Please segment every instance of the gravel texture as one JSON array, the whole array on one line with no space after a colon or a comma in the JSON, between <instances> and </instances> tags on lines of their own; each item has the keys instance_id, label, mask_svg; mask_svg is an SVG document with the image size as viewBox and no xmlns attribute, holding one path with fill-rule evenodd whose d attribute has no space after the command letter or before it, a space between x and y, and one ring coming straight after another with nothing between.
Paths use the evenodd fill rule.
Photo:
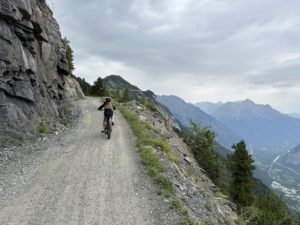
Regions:
<instances>
[{"instance_id":1,"label":"gravel texture","mask_svg":"<svg viewBox=\"0 0 300 225\"><path fill-rule=\"evenodd\" d=\"M156 193L156 187L145 173L144 169L140 162L135 145L135 140L126 121L117 111L115 115L115 125L113 129L111 140L107 140L106 136L101 133L103 113L96 110L100 103L99 99L88 98L78 102L81 113L80 121L75 127L68 130L62 130L54 131L52 135L41 138L31 145L0 150L0 224L52 224L71 224L132 225L174 225L179 223L179 217L176 212L169 209L169 204L163 201Z\"/></svg>"}]
</instances>

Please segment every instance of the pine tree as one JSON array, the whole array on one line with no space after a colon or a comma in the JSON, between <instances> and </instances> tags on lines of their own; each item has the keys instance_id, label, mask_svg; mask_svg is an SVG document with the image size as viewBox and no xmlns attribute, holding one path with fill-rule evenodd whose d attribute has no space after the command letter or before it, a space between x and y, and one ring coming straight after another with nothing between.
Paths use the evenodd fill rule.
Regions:
<instances>
[{"instance_id":1,"label":"pine tree","mask_svg":"<svg viewBox=\"0 0 300 225\"><path fill-rule=\"evenodd\" d=\"M240 141L239 143L233 145L232 148L236 151L229 157L230 163L230 168L232 172L232 179L230 191L231 196L233 201L238 204L239 208L250 205L253 201L253 197L250 191L254 188L253 177L253 172L255 168L254 164L254 160L253 160L251 155L247 153L246 145L244 141Z\"/></svg>"},{"instance_id":2,"label":"pine tree","mask_svg":"<svg viewBox=\"0 0 300 225\"><path fill-rule=\"evenodd\" d=\"M126 87L123 92L123 95L121 101L123 102L127 102L132 100L132 97L129 91L129 89L130 88Z\"/></svg>"},{"instance_id":3,"label":"pine tree","mask_svg":"<svg viewBox=\"0 0 300 225\"><path fill-rule=\"evenodd\" d=\"M197 124L195 122L191 122L190 134L187 139L187 142L191 148L194 154L195 158L198 162L201 167L205 170L210 178L216 183L218 183L218 179L220 174L221 164L215 152L215 144L214 146L215 133L211 131L207 128L202 128Z\"/></svg>"},{"instance_id":4,"label":"pine tree","mask_svg":"<svg viewBox=\"0 0 300 225\"><path fill-rule=\"evenodd\" d=\"M252 222L253 225L272 225L276 224L287 225L295 225L297 224L293 217L290 214L286 205L284 201L271 192L269 192L265 194L260 196L257 196L255 200L255 206L259 208L259 210L260 210L258 215Z\"/></svg>"},{"instance_id":5,"label":"pine tree","mask_svg":"<svg viewBox=\"0 0 300 225\"><path fill-rule=\"evenodd\" d=\"M74 53L70 45L70 42L65 36L62 40L64 46L66 50L66 58L68 63L69 71L69 72L72 76L75 69L73 61L74 60L73 53Z\"/></svg>"},{"instance_id":6,"label":"pine tree","mask_svg":"<svg viewBox=\"0 0 300 225\"><path fill-rule=\"evenodd\" d=\"M147 101L147 100L144 94L143 93L140 99L141 104L145 105Z\"/></svg>"},{"instance_id":7,"label":"pine tree","mask_svg":"<svg viewBox=\"0 0 300 225\"><path fill-rule=\"evenodd\" d=\"M119 86L116 86L118 87L114 90L113 95L112 97L118 102L122 101L121 100L121 91Z\"/></svg>"},{"instance_id":8,"label":"pine tree","mask_svg":"<svg viewBox=\"0 0 300 225\"><path fill-rule=\"evenodd\" d=\"M91 95L96 96L105 96L106 93L107 95L107 91L103 83L103 79L100 77L98 77L91 89Z\"/></svg>"}]
</instances>

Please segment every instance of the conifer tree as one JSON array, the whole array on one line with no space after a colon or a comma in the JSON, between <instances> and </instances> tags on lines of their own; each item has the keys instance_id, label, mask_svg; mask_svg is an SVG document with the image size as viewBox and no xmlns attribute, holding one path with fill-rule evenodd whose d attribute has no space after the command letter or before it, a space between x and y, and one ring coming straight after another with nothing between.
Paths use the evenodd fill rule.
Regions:
<instances>
[{"instance_id":1,"label":"conifer tree","mask_svg":"<svg viewBox=\"0 0 300 225\"><path fill-rule=\"evenodd\" d=\"M195 158L198 162L201 167L205 170L210 178L216 183L218 183L218 179L220 174L221 164L215 152L215 144L214 146L215 133L211 131L207 128L201 128L197 123L193 122L191 122L190 134L188 138L187 137L187 142L191 148L194 154Z\"/></svg>"},{"instance_id":2,"label":"conifer tree","mask_svg":"<svg viewBox=\"0 0 300 225\"><path fill-rule=\"evenodd\" d=\"M230 191L231 196L233 201L238 204L239 208L250 205L253 201L253 197L250 191L254 188L253 177L253 172L255 168L254 161L251 156L246 149L246 145L244 141L240 141L239 143L233 145L232 148L236 151L229 157L230 163L230 168L232 172L232 179Z\"/></svg>"},{"instance_id":3,"label":"conifer tree","mask_svg":"<svg viewBox=\"0 0 300 225\"><path fill-rule=\"evenodd\" d=\"M272 225L276 224L287 225L295 225L297 224L293 217L290 214L286 205L284 201L271 192L269 192L264 195L256 198L256 200L255 204L260 210L258 215L252 223L254 225Z\"/></svg>"},{"instance_id":4,"label":"conifer tree","mask_svg":"<svg viewBox=\"0 0 300 225\"><path fill-rule=\"evenodd\" d=\"M130 88L126 87L123 92L123 95L121 100L123 101L121 102L127 102L132 100L132 97L129 91L129 89Z\"/></svg>"},{"instance_id":5,"label":"conifer tree","mask_svg":"<svg viewBox=\"0 0 300 225\"><path fill-rule=\"evenodd\" d=\"M103 83L103 79L100 77L98 77L91 89L91 95L96 96L101 96L99 97L105 96L106 93L107 95L107 91Z\"/></svg>"},{"instance_id":6,"label":"conifer tree","mask_svg":"<svg viewBox=\"0 0 300 225\"><path fill-rule=\"evenodd\" d=\"M116 86L118 87L114 90L113 95L113 97L116 101L120 102L121 100L121 91L119 86Z\"/></svg>"}]
</instances>

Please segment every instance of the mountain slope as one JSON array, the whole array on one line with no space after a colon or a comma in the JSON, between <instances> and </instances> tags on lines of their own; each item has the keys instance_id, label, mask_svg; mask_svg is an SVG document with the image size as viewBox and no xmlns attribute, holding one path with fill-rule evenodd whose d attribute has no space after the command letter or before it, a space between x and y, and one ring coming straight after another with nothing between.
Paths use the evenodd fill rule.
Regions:
<instances>
[{"instance_id":1,"label":"mountain slope","mask_svg":"<svg viewBox=\"0 0 300 225\"><path fill-rule=\"evenodd\" d=\"M295 118L300 119L300 113L291 113L289 114L288 115Z\"/></svg>"},{"instance_id":2,"label":"mountain slope","mask_svg":"<svg viewBox=\"0 0 300 225\"><path fill-rule=\"evenodd\" d=\"M284 156L280 157L279 162L280 163L285 166L288 167L293 168L300 172L300 145L298 145L286 154Z\"/></svg>"},{"instance_id":3,"label":"mountain slope","mask_svg":"<svg viewBox=\"0 0 300 225\"><path fill-rule=\"evenodd\" d=\"M218 142L226 147L231 148L232 144L240 140L239 136L237 135L231 130L222 123L207 114L197 107L191 104L186 103L186 102L178 97L174 96L157 96L158 101L167 106L172 113L184 126L189 127L190 125L190 121L193 120L197 122L202 126L208 127L212 129L216 134L216 139Z\"/></svg>"},{"instance_id":4,"label":"mountain slope","mask_svg":"<svg viewBox=\"0 0 300 225\"><path fill-rule=\"evenodd\" d=\"M256 104L250 100L244 100L246 101L234 102L227 102L211 114L213 116L225 124L246 139L249 144L264 146L269 146L285 148L290 148L300 143L300 120L295 118L290 117L275 110L271 106Z\"/></svg>"},{"instance_id":5,"label":"mountain slope","mask_svg":"<svg viewBox=\"0 0 300 225\"><path fill-rule=\"evenodd\" d=\"M144 96L147 101L153 103L156 107L157 111L161 113L164 117L164 122L169 125L169 129L174 129L180 132L183 127L180 122L175 118L166 106L157 101L156 95L151 91L149 90L144 91L140 90L137 86L133 85L118 75L112 75L108 76L103 79L103 83L108 90L113 93L116 89L118 89L123 90L127 88L134 101L141 101L142 97Z\"/></svg>"},{"instance_id":6,"label":"mountain slope","mask_svg":"<svg viewBox=\"0 0 300 225\"><path fill-rule=\"evenodd\" d=\"M128 89L130 94L131 94L132 98L138 101L139 100L144 96L149 100L152 102L156 102L156 96L153 92L149 90L145 91L140 90L137 86L133 85L118 75L111 75L109 76L108 76L103 79L103 83L108 90L114 91L118 89L123 90L126 88Z\"/></svg>"},{"instance_id":7,"label":"mountain slope","mask_svg":"<svg viewBox=\"0 0 300 225\"><path fill-rule=\"evenodd\" d=\"M211 114L221 106L225 103L220 102L216 103L206 102L200 102L195 104L194 105L198 107L202 110L208 114Z\"/></svg>"}]
</instances>

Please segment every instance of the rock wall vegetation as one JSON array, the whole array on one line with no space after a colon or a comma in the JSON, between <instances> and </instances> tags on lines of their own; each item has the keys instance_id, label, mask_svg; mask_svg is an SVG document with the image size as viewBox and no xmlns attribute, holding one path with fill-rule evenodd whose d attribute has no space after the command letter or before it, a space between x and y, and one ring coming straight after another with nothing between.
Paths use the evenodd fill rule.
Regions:
<instances>
[{"instance_id":1,"label":"rock wall vegetation","mask_svg":"<svg viewBox=\"0 0 300 225\"><path fill-rule=\"evenodd\" d=\"M62 41L58 23L54 18L51 10L47 5L45 0L0 0L0 146L12 142L20 141L26 137L38 132L40 124L45 121L50 124L65 116L67 105L68 100L66 88L66 75L68 75L68 66Z\"/></svg>"}]
</instances>

